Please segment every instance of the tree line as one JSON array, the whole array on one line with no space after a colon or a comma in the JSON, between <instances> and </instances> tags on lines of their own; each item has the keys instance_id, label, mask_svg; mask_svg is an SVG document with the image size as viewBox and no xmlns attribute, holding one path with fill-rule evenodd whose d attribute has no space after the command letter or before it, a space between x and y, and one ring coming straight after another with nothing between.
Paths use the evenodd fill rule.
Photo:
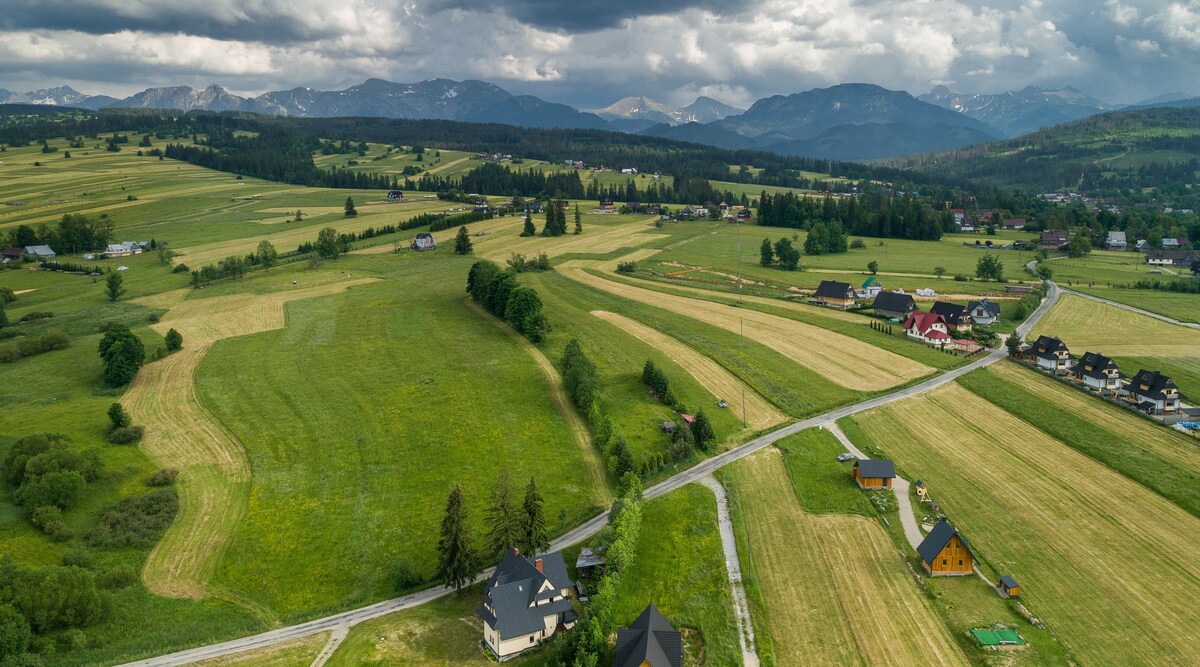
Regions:
<instances>
[{"instance_id":1,"label":"tree line","mask_svg":"<svg viewBox=\"0 0 1200 667\"><path fill-rule=\"evenodd\" d=\"M519 285L513 269L501 270L499 266L489 260L481 260L474 263L468 272L467 291L475 302L492 314L508 323L515 329L534 343L541 343L551 328L542 311L542 302L534 289Z\"/></svg>"},{"instance_id":2,"label":"tree line","mask_svg":"<svg viewBox=\"0 0 1200 667\"><path fill-rule=\"evenodd\" d=\"M919 240L939 240L944 231L949 231L954 222L947 212L936 212L929 203L910 196L896 196L880 188L872 188L857 197L808 197L790 192L771 194L765 191L760 195L757 216L758 225L810 229L817 223L835 223L852 235ZM838 242L829 247L821 246L823 252L841 252L830 247L840 247Z\"/></svg>"}]
</instances>

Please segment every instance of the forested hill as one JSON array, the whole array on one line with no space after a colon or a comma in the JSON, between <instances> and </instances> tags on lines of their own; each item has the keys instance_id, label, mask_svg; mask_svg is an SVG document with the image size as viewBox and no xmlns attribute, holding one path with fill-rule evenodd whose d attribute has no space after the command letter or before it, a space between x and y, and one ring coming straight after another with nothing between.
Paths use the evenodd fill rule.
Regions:
<instances>
[{"instance_id":1,"label":"forested hill","mask_svg":"<svg viewBox=\"0 0 1200 667\"><path fill-rule=\"evenodd\" d=\"M1130 197L1143 188L1155 188L1154 194L1169 197L1193 197L1200 161L1200 108L1154 108L1104 114L1049 128L1016 138L893 161L892 166L912 169L931 176L977 180L999 186L1015 186L1034 191L1077 189L1094 196Z\"/></svg>"}]
</instances>

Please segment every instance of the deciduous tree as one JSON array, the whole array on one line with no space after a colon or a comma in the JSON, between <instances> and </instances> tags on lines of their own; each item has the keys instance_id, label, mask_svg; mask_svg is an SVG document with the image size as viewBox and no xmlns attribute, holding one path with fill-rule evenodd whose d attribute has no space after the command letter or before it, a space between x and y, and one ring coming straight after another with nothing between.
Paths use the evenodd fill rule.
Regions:
<instances>
[{"instance_id":1,"label":"deciduous tree","mask_svg":"<svg viewBox=\"0 0 1200 667\"><path fill-rule=\"evenodd\" d=\"M115 302L119 300L127 291L123 286L123 277L120 273L112 272L106 278L106 295L110 301Z\"/></svg>"},{"instance_id":2,"label":"deciduous tree","mask_svg":"<svg viewBox=\"0 0 1200 667\"><path fill-rule=\"evenodd\" d=\"M330 227L319 230L314 249L320 258L329 259L335 259L339 253L338 238L336 230Z\"/></svg>"},{"instance_id":3,"label":"deciduous tree","mask_svg":"<svg viewBox=\"0 0 1200 667\"><path fill-rule=\"evenodd\" d=\"M264 239L257 245L256 256L260 265L267 270L276 265L278 258L278 252L270 241Z\"/></svg>"}]
</instances>

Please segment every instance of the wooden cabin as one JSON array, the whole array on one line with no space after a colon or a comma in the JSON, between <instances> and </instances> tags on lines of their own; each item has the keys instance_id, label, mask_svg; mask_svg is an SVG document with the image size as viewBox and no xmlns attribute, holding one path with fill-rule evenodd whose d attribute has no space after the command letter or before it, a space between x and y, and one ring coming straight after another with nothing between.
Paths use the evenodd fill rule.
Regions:
<instances>
[{"instance_id":1,"label":"wooden cabin","mask_svg":"<svg viewBox=\"0 0 1200 667\"><path fill-rule=\"evenodd\" d=\"M943 517L917 548L918 553L921 557L924 568L930 576L966 576L973 573L974 565L974 557L967 540Z\"/></svg>"},{"instance_id":2,"label":"wooden cabin","mask_svg":"<svg viewBox=\"0 0 1200 667\"><path fill-rule=\"evenodd\" d=\"M855 463L852 470L852 475L861 489L891 489L895 474L893 462L888 460L858 459Z\"/></svg>"},{"instance_id":3,"label":"wooden cabin","mask_svg":"<svg viewBox=\"0 0 1200 667\"><path fill-rule=\"evenodd\" d=\"M1017 598L1020 594L1020 586L1014 579L1004 574L1000 579L998 590L1001 596L1007 598Z\"/></svg>"},{"instance_id":4,"label":"wooden cabin","mask_svg":"<svg viewBox=\"0 0 1200 667\"><path fill-rule=\"evenodd\" d=\"M850 284L843 282L826 280L819 283L814 296L816 301L828 307L847 309L855 306L855 299L854 290Z\"/></svg>"}]
</instances>

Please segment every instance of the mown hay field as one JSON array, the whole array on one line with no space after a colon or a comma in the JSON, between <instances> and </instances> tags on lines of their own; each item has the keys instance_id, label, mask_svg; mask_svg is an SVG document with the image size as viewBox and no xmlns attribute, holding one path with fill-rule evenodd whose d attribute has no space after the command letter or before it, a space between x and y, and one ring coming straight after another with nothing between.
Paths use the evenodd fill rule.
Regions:
<instances>
[{"instance_id":1,"label":"mown hay field","mask_svg":"<svg viewBox=\"0 0 1200 667\"><path fill-rule=\"evenodd\" d=\"M567 212L568 235L562 237L520 236L523 226L523 216L501 217L505 224L492 230L485 236L473 239L476 254L502 264L514 253L521 254L530 259L542 253L552 258L571 253L604 254L620 249L666 238L663 234L654 233L653 218L639 218L632 220L627 216L600 215L586 215L582 217L583 233L576 235L571 232L573 225L572 211ZM544 225L544 216L533 216L533 221L539 232Z\"/></svg>"},{"instance_id":2,"label":"mown hay field","mask_svg":"<svg viewBox=\"0 0 1200 667\"><path fill-rule=\"evenodd\" d=\"M903 384L933 372L933 368L850 337L811 325L769 314L691 298L668 294L609 280L589 272L586 261L571 260L559 268L563 274L585 285L695 319L736 333L744 330L746 337L766 345L844 387L864 391L876 391Z\"/></svg>"},{"instance_id":3,"label":"mown hay field","mask_svg":"<svg viewBox=\"0 0 1200 667\"><path fill-rule=\"evenodd\" d=\"M918 590L886 532L873 520L858 515L809 515L799 504L779 451L771 448L733 464L733 475L751 552L739 556L750 559L766 610L765 624L772 638L777 665L864 665L969 664L930 604Z\"/></svg>"},{"instance_id":4,"label":"mown hay field","mask_svg":"<svg viewBox=\"0 0 1200 667\"><path fill-rule=\"evenodd\" d=\"M666 354L716 397L723 398L729 405L732 412L742 418L752 430L759 430L778 423L786 419L785 415L744 383L711 359L677 340L639 322L615 313L597 310L591 314L608 322ZM743 413L743 397L745 408Z\"/></svg>"},{"instance_id":5,"label":"mown hay field","mask_svg":"<svg viewBox=\"0 0 1200 667\"><path fill-rule=\"evenodd\" d=\"M1193 661L1195 628L1200 627L1200 612L1193 600L1200 591L1200 566L1194 557L1200 546L1200 520L1149 490L1049 436L960 386L951 385L850 418L872 442L891 456L906 472L925 481L934 497L984 560L996 571L1013 576L1022 584L1022 599L1082 664L1185 664Z\"/></svg>"},{"instance_id":6,"label":"mown hay field","mask_svg":"<svg viewBox=\"0 0 1200 667\"><path fill-rule=\"evenodd\" d=\"M194 664L198 667L309 667L313 662L329 639L330 632L322 632L298 639L274 645L201 661Z\"/></svg>"}]
</instances>

